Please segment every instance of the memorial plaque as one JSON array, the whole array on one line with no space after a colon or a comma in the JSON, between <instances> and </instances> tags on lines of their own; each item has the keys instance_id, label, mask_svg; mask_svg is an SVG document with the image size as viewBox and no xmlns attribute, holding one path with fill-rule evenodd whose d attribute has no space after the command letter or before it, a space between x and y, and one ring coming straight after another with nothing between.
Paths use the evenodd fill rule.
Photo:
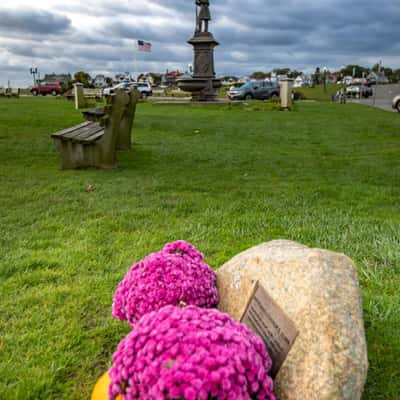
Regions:
<instances>
[{"instance_id":1,"label":"memorial plaque","mask_svg":"<svg viewBox=\"0 0 400 400\"><path fill-rule=\"evenodd\" d=\"M263 339L267 348L272 361L272 368L270 372L271 377L275 378L284 362L299 333L294 324L258 281L245 311L240 321L245 324Z\"/></svg>"}]
</instances>

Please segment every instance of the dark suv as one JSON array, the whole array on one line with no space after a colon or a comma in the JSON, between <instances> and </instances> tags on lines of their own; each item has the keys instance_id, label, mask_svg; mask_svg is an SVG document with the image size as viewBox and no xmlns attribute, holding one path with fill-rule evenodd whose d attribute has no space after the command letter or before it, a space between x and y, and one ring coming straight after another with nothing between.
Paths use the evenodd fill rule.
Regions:
<instances>
[{"instance_id":1,"label":"dark suv","mask_svg":"<svg viewBox=\"0 0 400 400\"><path fill-rule=\"evenodd\" d=\"M38 85L31 88L31 92L33 96L36 96L40 94L45 95L50 94L54 96L60 94L62 88L59 82L43 82Z\"/></svg>"},{"instance_id":2,"label":"dark suv","mask_svg":"<svg viewBox=\"0 0 400 400\"><path fill-rule=\"evenodd\" d=\"M264 81L252 81L243 85L238 88L231 88L228 93L229 99L233 100L237 100L262 99L262 100L280 96L280 88L278 82Z\"/></svg>"}]
</instances>

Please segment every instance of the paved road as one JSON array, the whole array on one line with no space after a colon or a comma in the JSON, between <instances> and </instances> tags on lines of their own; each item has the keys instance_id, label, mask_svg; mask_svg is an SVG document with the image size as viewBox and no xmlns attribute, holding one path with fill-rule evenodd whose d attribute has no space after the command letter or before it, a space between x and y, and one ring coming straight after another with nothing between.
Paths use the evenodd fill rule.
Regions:
<instances>
[{"instance_id":1,"label":"paved road","mask_svg":"<svg viewBox=\"0 0 400 400\"><path fill-rule=\"evenodd\" d=\"M367 99L354 99L350 100L351 102L373 106L383 109L387 111L396 112L396 111L392 109L392 101L395 96L400 94L400 84L393 84L389 85L378 85L377 87L373 86L373 89L376 90L376 94L375 105L374 102L374 96Z\"/></svg>"}]
</instances>

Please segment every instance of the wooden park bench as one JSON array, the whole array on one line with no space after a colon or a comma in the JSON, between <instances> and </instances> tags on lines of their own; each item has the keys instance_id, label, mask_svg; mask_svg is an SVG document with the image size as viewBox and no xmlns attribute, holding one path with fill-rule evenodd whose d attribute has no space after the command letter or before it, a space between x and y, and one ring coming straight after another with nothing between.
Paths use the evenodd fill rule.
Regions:
<instances>
[{"instance_id":1,"label":"wooden park bench","mask_svg":"<svg viewBox=\"0 0 400 400\"><path fill-rule=\"evenodd\" d=\"M103 89L99 88L83 88L83 97L86 99L90 99L101 100L103 97ZM67 92L64 96L65 97L69 100L74 100L75 96L75 89L72 89Z\"/></svg>"},{"instance_id":2,"label":"wooden park bench","mask_svg":"<svg viewBox=\"0 0 400 400\"><path fill-rule=\"evenodd\" d=\"M116 152L117 148L124 149L129 149L131 145L131 133L136 106L139 96L138 92L134 90L128 93L119 89L115 94L107 98L107 104L104 108L103 115L99 117L99 121L87 121L73 127L68 128L52 134L52 138L57 148L61 155L63 169L69 169L90 167L103 168L113 168L116 164Z\"/></svg>"},{"instance_id":3,"label":"wooden park bench","mask_svg":"<svg viewBox=\"0 0 400 400\"><path fill-rule=\"evenodd\" d=\"M84 88L83 91L84 97L88 99L102 99L103 97L103 89L99 88Z\"/></svg>"},{"instance_id":4,"label":"wooden park bench","mask_svg":"<svg viewBox=\"0 0 400 400\"><path fill-rule=\"evenodd\" d=\"M7 98L14 97L19 98L20 94L20 89L18 88L0 88L0 97L9 97Z\"/></svg>"},{"instance_id":5,"label":"wooden park bench","mask_svg":"<svg viewBox=\"0 0 400 400\"><path fill-rule=\"evenodd\" d=\"M12 88L11 90L10 88L9 95L10 97L14 97L19 98L20 96L20 89L18 88Z\"/></svg>"},{"instance_id":6,"label":"wooden park bench","mask_svg":"<svg viewBox=\"0 0 400 400\"><path fill-rule=\"evenodd\" d=\"M126 110L122 118L119 131L117 145L117 150L128 150L131 148L132 140L132 129L136 110L136 106L138 101L140 97L140 93L137 89L133 89L130 94L131 98L131 104ZM97 107L99 108L94 108L83 111L82 113L84 117L87 121L100 122L105 113L104 107Z\"/></svg>"}]
</instances>

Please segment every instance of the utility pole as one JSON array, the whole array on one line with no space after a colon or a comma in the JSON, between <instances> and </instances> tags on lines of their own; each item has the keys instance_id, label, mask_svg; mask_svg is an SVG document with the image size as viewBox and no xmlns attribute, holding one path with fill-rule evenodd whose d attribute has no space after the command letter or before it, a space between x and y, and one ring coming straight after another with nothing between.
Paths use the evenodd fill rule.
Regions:
<instances>
[{"instance_id":1,"label":"utility pole","mask_svg":"<svg viewBox=\"0 0 400 400\"><path fill-rule=\"evenodd\" d=\"M378 72L376 74L375 90L374 91L373 105L375 106L376 102L377 91L378 87L379 78L381 70L382 63L381 59L378 64Z\"/></svg>"},{"instance_id":2,"label":"utility pole","mask_svg":"<svg viewBox=\"0 0 400 400\"><path fill-rule=\"evenodd\" d=\"M327 93L327 74L328 68L326 67L324 67L324 92Z\"/></svg>"},{"instance_id":3,"label":"utility pole","mask_svg":"<svg viewBox=\"0 0 400 400\"><path fill-rule=\"evenodd\" d=\"M38 72L38 78L37 82L39 82L38 86L39 96L40 94L40 72Z\"/></svg>"}]
</instances>

